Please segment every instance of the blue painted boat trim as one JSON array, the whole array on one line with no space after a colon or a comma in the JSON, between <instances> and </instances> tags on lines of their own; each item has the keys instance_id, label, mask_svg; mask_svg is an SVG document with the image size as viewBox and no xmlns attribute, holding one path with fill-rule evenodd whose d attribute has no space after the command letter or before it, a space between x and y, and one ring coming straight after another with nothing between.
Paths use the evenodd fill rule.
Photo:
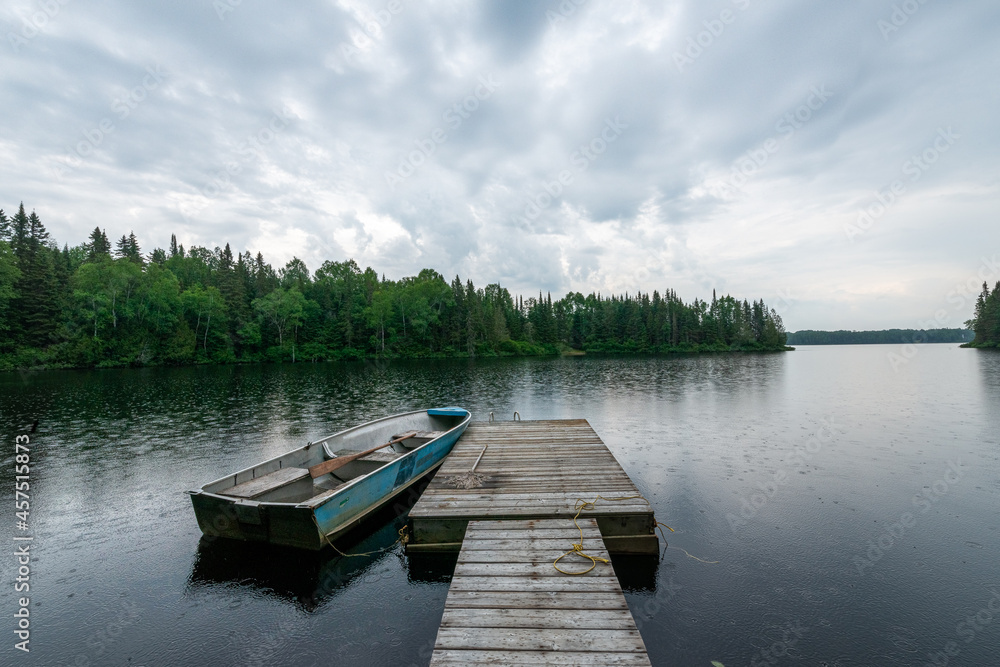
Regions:
<instances>
[{"instance_id":1,"label":"blue painted boat trim","mask_svg":"<svg viewBox=\"0 0 1000 667\"><path fill-rule=\"evenodd\" d=\"M433 416L463 416L468 413L465 409L458 407L445 407L441 408L427 409L427 414Z\"/></svg>"}]
</instances>

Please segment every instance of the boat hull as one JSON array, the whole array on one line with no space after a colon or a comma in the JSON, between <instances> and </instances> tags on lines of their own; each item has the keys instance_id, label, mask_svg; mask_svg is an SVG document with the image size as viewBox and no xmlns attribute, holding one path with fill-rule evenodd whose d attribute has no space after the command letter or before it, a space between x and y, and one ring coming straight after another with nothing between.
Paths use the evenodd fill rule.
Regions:
<instances>
[{"instance_id":1,"label":"boat hull","mask_svg":"<svg viewBox=\"0 0 1000 667\"><path fill-rule=\"evenodd\" d=\"M284 460L316 460L317 445L327 446L325 441L345 440L359 430L378 425L379 437L393 430L393 420L403 423L421 412L407 413L362 425L334 435L251 469L232 475L189 492L199 526L206 536L260 542L316 550L358 525L368 516L398 498L412 486L439 466L468 425L471 415L464 409L436 409L439 416L443 410L457 423L443 433L372 472L353 480L331 495L299 502L265 502L231 497L219 492L221 484L238 482L248 478L247 471L278 469ZM400 509L410 504L399 500ZM307 458L309 449L313 450L312 459Z\"/></svg>"}]
</instances>

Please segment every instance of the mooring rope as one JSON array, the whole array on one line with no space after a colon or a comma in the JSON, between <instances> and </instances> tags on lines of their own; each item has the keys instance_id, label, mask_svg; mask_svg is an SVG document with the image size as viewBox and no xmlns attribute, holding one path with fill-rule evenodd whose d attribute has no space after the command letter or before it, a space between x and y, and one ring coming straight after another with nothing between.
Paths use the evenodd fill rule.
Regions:
<instances>
[{"instance_id":1,"label":"mooring rope","mask_svg":"<svg viewBox=\"0 0 1000 667\"><path fill-rule=\"evenodd\" d=\"M398 544L402 543L405 547L409 540L409 536L406 533L408 525L404 525L398 532L398 538L390 545L383 548L367 552L351 554L345 553L338 549L332 542L320 526L314 514L310 516L324 540L330 547L340 555L344 557L364 557L384 553L392 549Z\"/></svg>"},{"instance_id":2,"label":"mooring rope","mask_svg":"<svg viewBox=\"0 0 1000 667\"><path fill-rule=\"evenodd\" d=\"M571 543L572 548L553 560L553 567L559 572L569 575L584 575L593 570L599 562L610 563L608 559L587 553L583 548L584 537L582 527L580 527L577 520L582 512L595 509L597 501L602 500L613 502L635 499L644 499L643 495L636 495L624 497L608 498L599 495L591 501L578 498L575 505L576 513L572 520L580 533L580 543ZM559 561L571 554L591 561L591 566L585 570L573 572L564 570L558 566ZM706 564L716 564L720 561L707 561L692 555L682 548L678 547L670 547L662 529L665 528L671 532L676 532L670 526L657 520L654 515L654 529L658 530L664 542L665 548L673 548L681 550L689 557Z\"/></svg>"}]
</instances>

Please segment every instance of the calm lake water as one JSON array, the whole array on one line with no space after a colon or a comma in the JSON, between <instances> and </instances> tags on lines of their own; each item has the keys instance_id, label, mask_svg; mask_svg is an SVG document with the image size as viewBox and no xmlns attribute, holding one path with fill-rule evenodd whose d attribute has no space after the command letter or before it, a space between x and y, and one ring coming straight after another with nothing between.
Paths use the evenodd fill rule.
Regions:
<instances>
[{"instance_id":1,"label":"calm lake water","mask_svg":"<svg viewBox=\"0 0 1000 667\"><path fill-rule=\"evenodd\" d=\"M458 404L485 420L491 410L501 419L587 418L664 521L676 530L661 558L617 559L615 564L654 665L765 664L840 665L925 665L968 665L1000 665L1000 354L928 344L894 371L887 357L897 346L802 347L788 354L662 358L569 358L54 372L0 375L4 499L13 499L14 434L38 418L31 446L31 653L14 650L15 559L0 558L5 639L1 663L14 665L426 665L445 600L453 558L409 559L398 545L380 556L348 559L201 539L186 490L358 422L429 405ZM392 545L406 517L383 516L347 544L358 552ZM4 502L0 517L9 546L16 531L13 502Z\"/></svg>"}]
</instances>

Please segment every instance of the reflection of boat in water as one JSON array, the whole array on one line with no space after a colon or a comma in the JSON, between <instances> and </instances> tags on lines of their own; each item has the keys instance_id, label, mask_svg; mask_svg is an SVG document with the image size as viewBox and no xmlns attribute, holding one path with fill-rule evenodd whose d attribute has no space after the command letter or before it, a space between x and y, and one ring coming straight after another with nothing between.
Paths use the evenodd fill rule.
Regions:
<instances>
[{"instance_id":1,"label":"reflection of boat in water","mask_svg":"<svg viewBox=\"0 0 1000 667\"><path fill-rule=\"evenodd\" d=\"M369 556L344 557L330 549L310 551L260 543L245 543L205 536L200 540L187 587L189 594L225 590L243 590L256 595L272 596L295 604L306 611L313 611L327 599L373 569L386 558L404 558L402 545L393 549L406 522L406 513L398 514L396 507L384 507L370 517L370 521L335 542L338 549L349 554L377 552ZM406 510L412 505L429 479L425 478L403 499Z\"/></svg>"},{"instance_id":2,"label":"reflection of boat in water","mask_svg":"<svg viewBox=\"0 0 1000 667\"><path fill-rule=\"evenodd\" d=\"M353 427L252 467L227 476L189 492L200 528L206 536L223 537L319 550L328 541L345 533L441 464L469 423L471 414L462 408L439 408L400 414Z\"/></svg>"},{"instance_id":3,"label":"reflection of boat in water","mask_svg":"<svg viewBox=\"0 0 1000 667\"><path fill-rule=\"evenodd\" d=\"M294 603L306 611L313 611L327 598L333 596L355 579L362 576L384 558L400 557L402 550L397 554L383 553L367 557L345 558L329 550L319 552L275 546L264 543L246 544L204 537L199 542L196 557L188 583L188 591L192 593L224 589L230 590L243 589L258 594L270 595ZM403 522L392 521L354 545L349 551L341 541L336 544L346 552L368 551L391 547Z\"/></svg>"}]
</instances>

